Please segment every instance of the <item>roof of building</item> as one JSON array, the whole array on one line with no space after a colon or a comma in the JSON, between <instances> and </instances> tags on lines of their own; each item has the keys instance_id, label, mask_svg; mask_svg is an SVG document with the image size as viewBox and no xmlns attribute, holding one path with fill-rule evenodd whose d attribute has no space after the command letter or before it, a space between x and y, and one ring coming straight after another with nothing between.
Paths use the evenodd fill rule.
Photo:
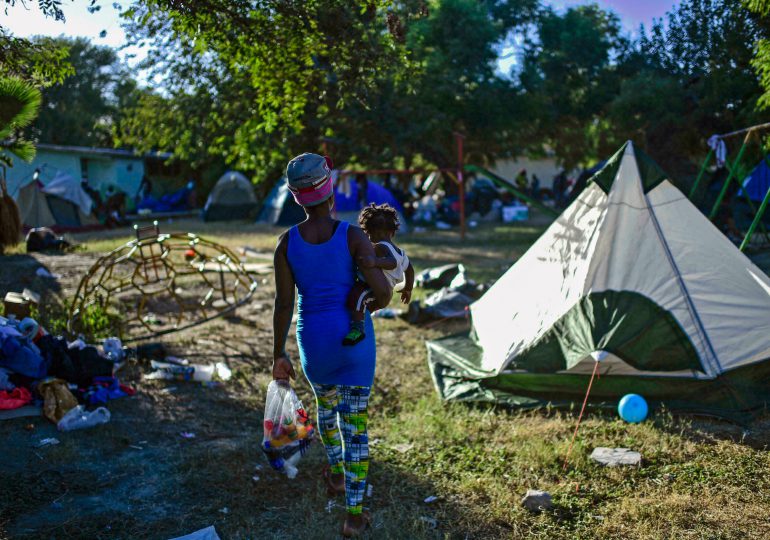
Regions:
<instances>
[{"instance_id":1,"label":"roof of building","mask_svg":"<svg viewBox=\"0 0 770 540\"><path fill-rule=\"evenodd\" d=\"M133 158L137 159L146 158L169 159L174 156L172 153L155 151L142 154L138 154L132 150L103 148L90 147L66 145L60 145L44 143L37 143L37 148L43 150L103 156L112 157Z\"/></svg>"}]
</instances>

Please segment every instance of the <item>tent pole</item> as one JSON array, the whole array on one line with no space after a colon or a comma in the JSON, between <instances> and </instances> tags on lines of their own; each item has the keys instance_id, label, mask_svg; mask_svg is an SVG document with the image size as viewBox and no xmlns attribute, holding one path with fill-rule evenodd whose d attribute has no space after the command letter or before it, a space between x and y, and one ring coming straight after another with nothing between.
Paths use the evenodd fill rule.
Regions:
<instances>
[{"instance_id":1,"label":"tent pole","mask_svg":"<svg viewBox=\"0 0 770 540\"><path fill-rule=\"evenodd\" d=\"M758 224L760 224L763 215L770 201L770 187L768 190L756 214L754 219L751 224L739 248L740 251L742 251L746 248L749 243L754 232Z\"/></svg>"},{"instance_id":2,"label":"tent pole","mask_svg":"<svg viewBox=\"0 0 770 540\"><path fill-rule=\"evenodd\" d=\"M724 183L715 203L708 217L711 221L715 217L723 200L735 172L736 167L728 167L729 173L727 178ZM739 164L740 162L748 142L751 132L749 132L744 140L734 163Z\"/></svg>"},{"instance_id":3,"label":"tent pole","mask_svg":"<svg viewBox=\"0 0 770 540\"><path fill-rule=\"evenodd\" d=\"M714 152L713 149L710 149L707 155L702 164L699 172L695 182L692 187L688 196L691 201L693 197L701 181L706 169L709 162Z\"/></svg>"}]
</instances>

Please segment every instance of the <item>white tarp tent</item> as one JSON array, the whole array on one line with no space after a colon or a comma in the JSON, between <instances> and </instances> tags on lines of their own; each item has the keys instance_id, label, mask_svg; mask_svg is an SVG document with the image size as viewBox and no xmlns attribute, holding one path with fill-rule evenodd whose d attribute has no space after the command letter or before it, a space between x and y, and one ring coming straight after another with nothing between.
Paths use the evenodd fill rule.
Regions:
<instances>
[{"instance_id":1,"label":"white tarp tent","mask_svg":"<svg viewBox=\"0 0 770 540\"><path fill-rule=\"evenodd\" d=\"M63 171L59 170L51 181L41 189L44 193L56 196L71 202L77 206L84 215L89 215L93 208L93 201L83 189L80 182L69 174Z\"/></svg>"}]
</instances>

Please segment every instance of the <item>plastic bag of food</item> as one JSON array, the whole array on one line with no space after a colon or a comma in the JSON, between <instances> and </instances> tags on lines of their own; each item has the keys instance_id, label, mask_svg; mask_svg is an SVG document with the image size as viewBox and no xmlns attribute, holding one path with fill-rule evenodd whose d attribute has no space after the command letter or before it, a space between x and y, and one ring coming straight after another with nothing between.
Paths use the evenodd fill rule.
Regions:
<instances>
[{"instance_id":1,"label":"plastic bag of food","mask_svg":"<svg viewBox=\"0 0 770 540\"><path fill-rule=\"evenodd\" d=\"M285 381L273 381L268 385L264 417L264 432L262 448L272 468L286 474L288 478L294 478L297 473L296 464L312 442L315 434L315 429L304 407L289 383Z\"/></svg>"}]
</instances>

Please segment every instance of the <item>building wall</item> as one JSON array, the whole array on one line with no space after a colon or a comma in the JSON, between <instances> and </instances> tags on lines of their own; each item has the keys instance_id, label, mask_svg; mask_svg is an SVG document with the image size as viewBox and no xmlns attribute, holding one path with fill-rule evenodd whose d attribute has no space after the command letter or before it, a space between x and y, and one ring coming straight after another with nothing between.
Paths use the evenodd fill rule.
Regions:
<instances>
[{"instance_id":1,"label":"building wall","mask_svg":"<svg viewBox=\"0 0 770 540\"><path fill-rule=\"evenodd\" d=\"M74 154L39 150L35 158L31 163L27 163L16 157L13 161L14 167L7 169L8 186L9 192L15 197L18 193L18 189L30 181L36 168L41 168L41 175L40 179L43 184L50 182L55 175L57 170L62 170L77 178L81 178L80 167L80 156Z\"/></svg>"},{"instance_id":2,"label":"building wall","mask_svg":"<svg viewBox=\"0 0 770 540\"><path fill-rule=\"evenodd\" d=\"M41 168L41 175L40 179L44 185L52 180L59 169L78 179L84 177L81 168L81 158L85 158L87 162L87 174L89 185L105 195L108 186L113 185L119 190L123 191L128 195L127 199L129 206L133 207L133 200L144 173L144 160L140 157L123 157L44 149L39 149L35 158L31 163L26 163L18 158L14 159L14 166L7 170L9 192L16 197L19 188L30 180L36 168Z\"/></svg>"},{"instance_id":3,"label":"building wall","mask_svg":"<svg viewBox=\"0 0 770 540\"><path fill-rule=\"evenodd\" d=\"M562 169L553 158L535 159L531 159L524 157L508 160L501 160L495 163L490 169L497 174L513 182L522 169L526 170L528 181L531 182L533 173L538 176L541 188L551 188L553 184L553 179Z\"/></svg>"}]
</instances>

